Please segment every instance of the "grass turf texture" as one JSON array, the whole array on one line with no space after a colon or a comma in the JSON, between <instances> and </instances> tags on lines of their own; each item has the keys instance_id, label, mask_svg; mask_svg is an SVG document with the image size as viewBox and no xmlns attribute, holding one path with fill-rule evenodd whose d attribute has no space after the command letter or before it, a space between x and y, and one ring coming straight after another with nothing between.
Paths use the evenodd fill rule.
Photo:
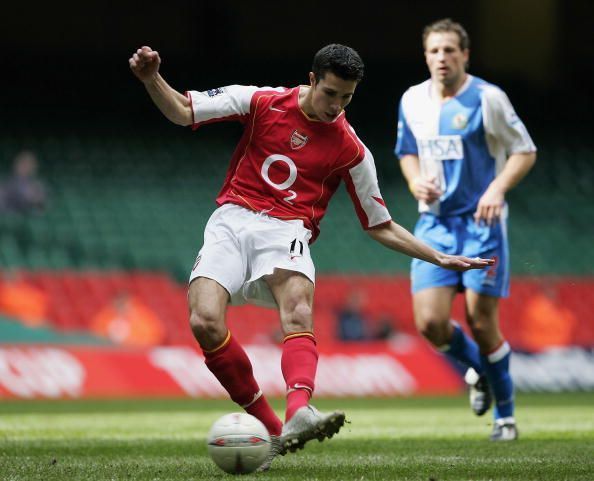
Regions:
<instances>
[{"instance_id":1,"label":"grass turf texture","mask_svg":"<svg viewBox=\"0 0 594 481\"><path fill-rule=\"evenodd\" d=\"M491 429L489 413L480 419L472 415L465 398L357 399L318 400L315 404L321 409L344 408L351 423L346 425L336 438L321 444L316 441L310 442L304 451L279 458L268 473L248 475L240 479L325 480L560 480L594 480L594 393L527 395L518 395L519 442L495 444L486 440ZM212 480L232 478L217 468L207 455L205 437L212 422L221 415L238 409L231 402L191 400L150 400L146 401L18 401L0 401L0 479L4 481L61 480ZM283 401L275 401L274 406L281 412Z\"/></svg>"}]
</instances>

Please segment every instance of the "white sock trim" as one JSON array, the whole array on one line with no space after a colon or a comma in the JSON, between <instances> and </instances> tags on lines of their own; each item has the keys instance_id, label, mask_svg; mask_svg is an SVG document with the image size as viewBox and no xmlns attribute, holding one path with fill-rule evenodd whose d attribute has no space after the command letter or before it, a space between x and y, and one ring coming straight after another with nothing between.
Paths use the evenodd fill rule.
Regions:
<instances>
[{"instance_id":1,"label":"white sock trim","mask_svg":"<svg viewBox=\"0 0 594 481\"><path fill-rule=\"evenodd\" d=\"M247 408L256 402L263 394L262 390L259 390L256 394L255 392L253 399L247 404L240 406L245 409Z\"/></svg>"},{"instance_id":2,"label":"white sock trim","mask_svg":"<svg viewBox=\"0 0 594 481\"><path fill-rule=\"evenodd\" d=\"M287 395L290 393L300 389L308 392L311 399L311 397L313 393L313 391L310 387L304 384L298 383L296 383L292 386L288 386L286 393Z\"/></svg>"},{"instance_id":3,"label":"white sock trim","mask_svg":"<svg viewBox=\"0 0 594 481\"><path fill-rule=\"evenodd\" d=\"M491 353L487 355L487 360L488 358L489 363L493 364L499 361L505 357L511 350L509 343L506 341L504 341L501 346Z\"/></svg>"},{"instance_id":4,"label":"white sock trim","mask_svg":"<svg viewBox=\"0 0 594 481\"><path fill-rule=\"evenodd\" d=\"M466 372L464 378L466 384L473 386L477 383L480 377L476 370L474 368L470 367Z\"/></svg>"},{"instance_id":5,"label":"white sock trim","mask_svg":"<svg viewBox=\"0 0 594 481\"><path fill-rule=\"evenodd\" d=\"M516 424L515 418L512 416L507 417L499 418L495 420L496 424L500 425L509 424Z\"/></svg>"}]
</instances>

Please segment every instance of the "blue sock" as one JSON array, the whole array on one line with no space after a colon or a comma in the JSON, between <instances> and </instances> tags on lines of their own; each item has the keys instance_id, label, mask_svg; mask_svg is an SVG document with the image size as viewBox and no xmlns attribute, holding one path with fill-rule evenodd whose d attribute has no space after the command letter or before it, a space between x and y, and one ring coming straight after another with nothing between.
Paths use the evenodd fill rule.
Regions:
<instances>
[{"instance_id":1,"label":"blue sock","mask_svg":"<svg viewBox=\"0 0 594 481\"><path fill-rule=\"evenodd\" d=\"M449 357L463 364L468 367L472 367L477 373L482 374L484 370L478 346L471 338L466 335L459 325L454 324L454 331L448 347L441 351Z\"/></svg>"},{"instance_id":2,"label":"blue sock","mask_svg":"<svg viewBox=\"0 0 594 481\"><path fill-rule=\"evenodd\" d=\"M482 356L487 378L495 399L494 417L496 419L514 416L514 394L513 383L509 371L509 366L511 351L509 344L505 341L496 351L486 356Z\"/></svg>"}]
</instances>

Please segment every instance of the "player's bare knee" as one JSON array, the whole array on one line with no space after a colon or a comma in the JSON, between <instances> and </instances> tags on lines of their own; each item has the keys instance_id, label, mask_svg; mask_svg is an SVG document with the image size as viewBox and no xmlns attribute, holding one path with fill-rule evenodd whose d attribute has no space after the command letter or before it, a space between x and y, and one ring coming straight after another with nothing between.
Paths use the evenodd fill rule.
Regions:
<instances>
[{"instance_id":1,"label":"player's bare knee","mask_svg":"<svg viewBox=\"0 0 594 481\"><path fill-rule=\"evenodd\" d=\"M485 337L488 333L489 329L488 331L486 324L482 322L473 322L470 326L471 331L474 338L477 339L481 339Z\"/></svg>"},{"instance_id":2,"label":"player's bare knee","mask_svg":"<svg viewBox=\"0 0 594 481\"><path fill-rule=\"evenodd\" d=\"M470 326L473 337L482 352L489 352L498 347L502 341L502 336L498 326L490 321L486 321L484 322L474 322Z\"/></svg>"},{"instance_id":3,"label":"player's bare knee","mask_svg":"<svg viewBox=\"0 0 594 481\"><path fill-rule=\"evenodd\" d=\"M293 332L312 331L313 329L313 318L311 306L306 302L297 302L291 309L286 311L281 315L281 319L283 326L283 330L287 333Z\"/></svg>"},{"instance_id":4,"label":"player's bare knee","mask_svg":"<svg viewBox=\"0 0 594 481\"><path fill-rule=\"evenodd\" d=\"M448 334L449 332L448 323L432 317L419 319L416 322L419 333L433 344L434 346L439 347L449 342Z\"/></svg>"},{"instance_id":5,"label":"player's bare knee","mask_svg":"<svg viewBox=\"0 0 594 481\"><path fill-rule=\"evenodd\" d=\"M492 309L476 307L467 314L467 323L471 331L475 337L477 336L481 337L486 335L487 337L489 332L493 331L498 324L498 319L496 313Z\"/></svg>"},{"instance_id":6,"label":"player's bare knee","mask_svg":"<svg viewBox=\"0 0 594 481\"><path fill-rule=\"evenodd\" d=\"M212 312L207 310L192 309L189 317L190 326L195 337L202 346L209 345L223 340L226 333L226 329L224 325L224 321L219 316Z\"/></svg>"}]
</instances>

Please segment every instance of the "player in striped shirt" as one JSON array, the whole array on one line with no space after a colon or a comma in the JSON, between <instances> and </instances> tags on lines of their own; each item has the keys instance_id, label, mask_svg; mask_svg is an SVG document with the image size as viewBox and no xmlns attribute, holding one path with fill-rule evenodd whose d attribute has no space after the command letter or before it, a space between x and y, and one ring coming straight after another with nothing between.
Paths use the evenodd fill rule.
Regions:
<instances>
[{"instance_id":1,"label":"player in striped shirt","mask_svg":"<svg viewBox=\"0 0 594 481\"><path fill-rule=\"evenodd\" d=\"M420 218L415 229L415 235L436 249L453 254L494 258L497 262L488 269L456 273L418 259L413 260L411 273L415 319L419 331L436 347L469 368L466 379L470 385L471 405L476 414L482 415L489 409L493 392L495 399L493 441L516 440L517 430L514 415L513 385L509 372L510 349L498 326L498 301L509 294L509 269L505 194L525 176L535 162L536 148L503 90L465 72L470 52L468 35L460 24L444 19L427 26L423 35L424 54L432 78L408 89L401 98L396 153L412 193L419 202ZM467 322L475 339L470 339L450 317L453 299L458 291L465 291Z\"/></svg>"}]
</instances>

